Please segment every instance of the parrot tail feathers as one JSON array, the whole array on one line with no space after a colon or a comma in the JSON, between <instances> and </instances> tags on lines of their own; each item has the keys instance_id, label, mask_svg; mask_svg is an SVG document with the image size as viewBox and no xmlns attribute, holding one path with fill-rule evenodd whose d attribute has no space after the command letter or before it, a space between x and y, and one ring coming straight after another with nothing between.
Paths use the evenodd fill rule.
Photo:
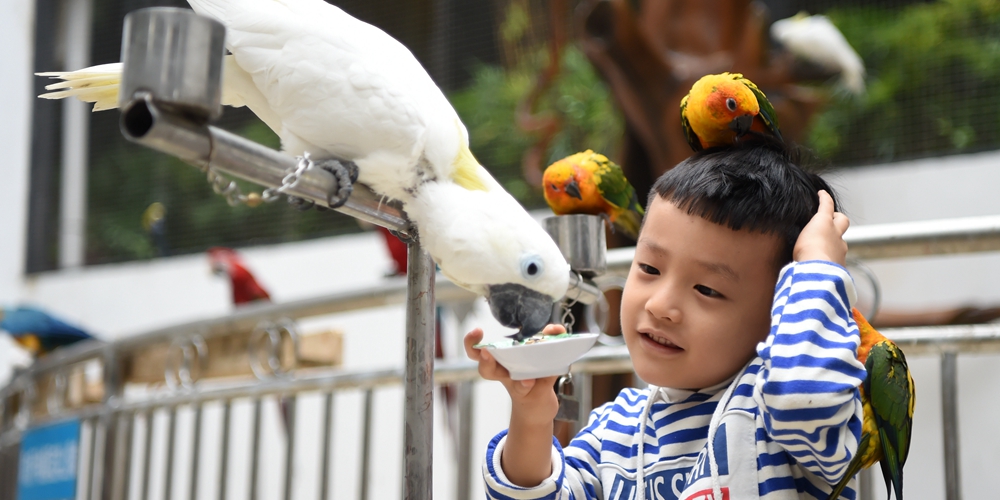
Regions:
<instances>
[{"instance_id":1,"label":"parrot tail feathers","mask_svg":"<svg viewBox=\"0 0 1000 500\"><path fill-rule=\"evenodd\" d=\"M632 210L626 210L617 215L613 220L613 224L614 228L633 240L637 241L642 218L641 214L639 212Z\"/></svg>"},{"instance_id":2,"label":"parrot tail feathers","mask_svg":"<svg viewBox=\"0 0 1000 500\"><path fill-rule=\"evenodd\" d=\"M844 475L834 488L826 500L837 500L843 490L864 466L864 457L867 453L872 438L872 434L862 434L857 450Z\"/></svg>"},{"instance_id":3,"label":"parrot tail feathers","mask_svg":"<svg viewBox=\"0 0 1000 500\"><path fill-rule=\"evenodd\" d=\"M68 97L74 97L85 102L94 103L93 112L118 108L118 95L122 69L122 63L110 63L68 72L49 72L37 73L37 75L64 80L46 86L46 90L52 91L41 95L38 97L49 99L62 99Z\"/></svg>"}]
</instances>

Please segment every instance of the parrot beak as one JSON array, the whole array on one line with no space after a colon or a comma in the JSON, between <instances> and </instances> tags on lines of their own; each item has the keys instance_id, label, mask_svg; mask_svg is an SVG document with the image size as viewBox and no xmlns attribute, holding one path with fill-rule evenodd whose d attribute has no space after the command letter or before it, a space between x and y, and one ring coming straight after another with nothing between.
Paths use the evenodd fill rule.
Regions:
<instances>
[{"instance_id":1,"label":"parrot beak","mask_svg":"<svg viewBox=\"0 0 1000 500\"><path fill-rule=\"evenodd\" d=\"M582 200L582 195L579 189L579 185L575 178L570 178L564 188L565 193L573 197Z\"/></svg>"},{"instance_id":2,"label":"parrot beak","mask_svg":"<svg viewBox=\"0 0 1000 500\"><path fill-rule=\"evenodd\" d=\"M729 128L735 132L738 137L746 134L750 131L753 121L753 115L748 114L744 114L733 119L730 123Z\"/></svg>"},{"instance_id":3,"label":"parrot beak","mask_svg":"<svg viewBox=\"0 0 1000 500\"><path fill-rule=\"evenodd\" d=\"M539 333L550 321L555 300L551 297L530 289L521 285L508 283L488 286L486 297L493 315L503 326L514 328L519 328L518 332L510 337L519 341Z\"/></svg>"}]
</instances>

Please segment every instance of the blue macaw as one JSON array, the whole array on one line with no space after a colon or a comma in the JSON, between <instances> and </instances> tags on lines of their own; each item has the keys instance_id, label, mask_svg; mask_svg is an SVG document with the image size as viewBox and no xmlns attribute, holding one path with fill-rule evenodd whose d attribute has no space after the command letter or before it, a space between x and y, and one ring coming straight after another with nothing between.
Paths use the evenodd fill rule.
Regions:
<instances>
[{"instance_id":1,"label":"blue macaw","mask_svg":"<svg viewBox=\"0 0 1000 500\"><path fill-rule=\"evenodd\" d=\"M35 358L45 355L60 347L72 344L77 342L94 338L91 334L52 316L41 310L32 307L18 306L20 307L0 309L0 329L7 332Z\"/></svg>"}]
</instances>

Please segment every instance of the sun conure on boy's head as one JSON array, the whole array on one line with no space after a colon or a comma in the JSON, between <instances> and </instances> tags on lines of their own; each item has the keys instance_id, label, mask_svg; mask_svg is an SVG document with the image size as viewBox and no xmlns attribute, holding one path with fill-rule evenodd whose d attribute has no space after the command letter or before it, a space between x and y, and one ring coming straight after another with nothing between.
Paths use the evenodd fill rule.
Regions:
<instances>
[{"instance_id":1,"label":"sun conure on boy's head","mask_svg":"<svg viewBox=\"0 0 1000 500\"><path fill-rule=\"evenodd\" d=\"M682 126L687 141L694 151L721 146L730 146L753 135L768 136L781 140L775 112L766 97L754 83L737 73L723 73L704 76L695 82L690 91L682 100L680 105Z\"/></svg>"},{"instance_id":2,"label":"sun conure on boy's head","mask_svg":"<svg viewBox=\"0 0 1000 500\"><path fill-rule=\"evenodd\" d=\"M637 239L643 211L634 188L629 183L625 177L621 167L604 156L591 150L587 150L562 159L547 167L543 175L544 196L549 206L557 215L580 214L601 215L611 223L614 230L619 231L634 240Z\"/></svg>"}]
</instances>

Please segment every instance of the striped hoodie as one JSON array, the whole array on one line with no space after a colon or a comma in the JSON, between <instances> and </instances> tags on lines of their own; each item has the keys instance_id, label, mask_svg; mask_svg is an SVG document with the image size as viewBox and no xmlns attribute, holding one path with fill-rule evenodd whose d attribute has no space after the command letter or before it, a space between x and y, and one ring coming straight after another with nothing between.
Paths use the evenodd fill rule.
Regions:
<instances>
[{"instance_id":1,"label":"striped hoodie","mask_svg":"<svg viewBox=\"0 0 1000 500\"><path fill-rule=\"evenodd\" d=\"M533 489L510 484L499 465L507 431L500 432L489 444L483 470L488 498L503 499L717 500L814 498L824 500L844 472L855 452L861 432L862 407L858 389L865 376L864 366L855 359L860 335L849 311L856 296L852 279L843 267L824 261L791 263L780 272L773 304L771 330L766 340L757 345L757 356L733 379L696 392L662 387L623 390L615 400L592 411L587 425L564 450L553 438L551 476ZM854 500L856 487L853 480L842 496Z\"/></svg>"}]
</instances>

